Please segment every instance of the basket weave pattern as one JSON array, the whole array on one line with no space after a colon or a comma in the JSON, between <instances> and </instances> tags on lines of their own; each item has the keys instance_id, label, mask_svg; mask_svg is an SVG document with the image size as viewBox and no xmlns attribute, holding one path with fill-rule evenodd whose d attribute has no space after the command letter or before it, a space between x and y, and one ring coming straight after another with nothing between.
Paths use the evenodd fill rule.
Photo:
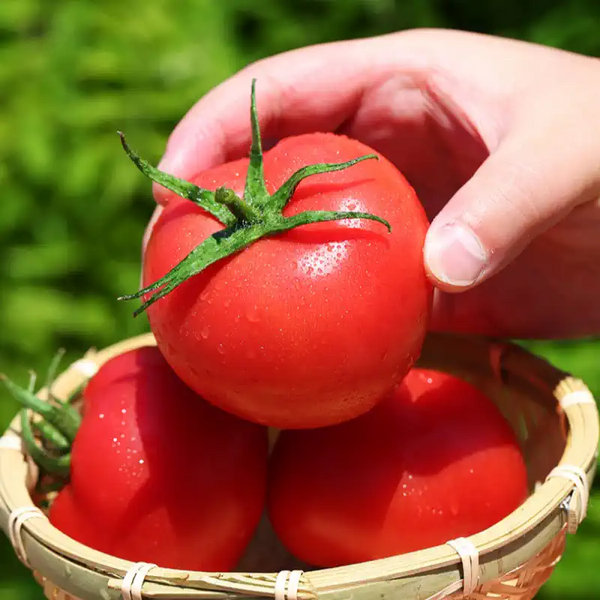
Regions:
<instances>
[{"instance_id":1,"label":"basket weave pattern","mask_svg":"<svg viewBox=\"0 0 600 600\"><path fill-rule=\"evenodd\" d=\"M598 408L584 384L518 347L475 338L432 334L427 340L418 366L446 371L472 382L496 403L517 434L526 460L532 494L516 511L492 527L469 538L469 545L477 551L476 584L465 594L467 574L464 557L448 544L400 556L334 569L313 569L294 560L281 546L266 522L261 525L237 573L190 573L154 567L144 578L142 592L144 598L223 600L245 600L251 598L274 598L278 600L358 600L405 598L419 600L444 598L482 600L529 600L549 578L564 550L567 533L574 533L585 514L586 494L595 474L599 434ZM131 597L122 591L123 581L134 565L130 562L111 557L81 545L55 529L46 518L36 518L23 523L19 533L31 571L49 600L117 600ZM35 468L14 443L0 444L0 527L8 533L11 513L33 504L30 493L37 477ZM135 337L96 353L92 351L86 357L99 365L111 357L135 347L156 343L150 335ZM53 392L59 397L68 395L86 379L82 373L71 367L57 379ZM278 586L278 571L297 568L297 590ZM571 474L550 476L557 465L581 474L580 481ZM13 443L20 428L16 419L3 439Z\"/></svg>"}]
</instances>

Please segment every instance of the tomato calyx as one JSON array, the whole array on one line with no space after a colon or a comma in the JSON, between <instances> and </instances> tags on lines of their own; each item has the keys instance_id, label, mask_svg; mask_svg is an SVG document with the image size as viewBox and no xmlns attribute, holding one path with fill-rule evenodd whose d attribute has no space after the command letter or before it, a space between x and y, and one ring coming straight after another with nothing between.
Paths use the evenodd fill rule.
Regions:
<instances>
[{"instance_id":1,"label":"tomato calyx","mask_svg":"<svg viewBox=\"0 0 600 600\"><path fill-rule=\"evenodd\" d=\"M47 474L63 478L69 478L72 444L81 424L81 414L72 404L79 394L79 389L64 401L57 398L52 390L57 370L64 351L61 350L56 354L49 367L45 386L49 400L44 401L35 395L36 373L31 373L28 387L24 388L16 384L4 374L0 374L0 379L11 396L23 407L20 411L21 437L27 452L36 464ZM31 418L30 411L35 417Z\"/></svg>"},{"instance_id":2,"label":"tomato calyx","mask_svg":"<svg viewBox=\"0 0 600 600\"><path fill-rule=\"evenodd\" d=\"M374 154L367 155L342 163L324 163L305 166L297 171L272 195L268 193L264 177L262 144L256 106L255 88L256 80L252 80L251 92L251 120L252 140L245 188L243 197L238 196L233 190L222 187L213 192L158 170L140 157L129 147L123 133L119 133L124 150L138 169L151 180L199 206L215 218L225 227L202 242L162 278L134 294L120 296L118 300L130 300L144 297L144 303L133 314L137 317L156 301L168 294L185 281L216 262L242 250L262 238L282 233L306 224L351 219L363 219L376 221L384 225L391 233L391 226L385 219L369 213L354 211L305 211L290 217L284 216L282 211L287 205L301 181L310 176L346 169L366 160L379 158Z\"/></svg>"}]
</instances>

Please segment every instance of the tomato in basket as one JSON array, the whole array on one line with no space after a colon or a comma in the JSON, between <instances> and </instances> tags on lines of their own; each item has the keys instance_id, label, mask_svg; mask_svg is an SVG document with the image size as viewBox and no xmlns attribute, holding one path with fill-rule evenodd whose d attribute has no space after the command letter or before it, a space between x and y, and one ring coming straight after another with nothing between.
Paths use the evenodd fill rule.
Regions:
<instances>
[{"instance_id":1,"label":"tomato in basket","mask_svg":"<svg viewBox=\"0 0 600 600\"><path fill-rule=\"evenodd\" d=\"M268 509L275 531L288 550L307 563L322 567L338 566L401 554L441 544L458 537L471 535L492 526L518 507L528 496L526 467L518 442L511 428L492 401L467 382L447 374L414 368L391 396L365 415L341 425L308 431L283 431L272 452L269 478Z\"/></svg>"},{"instance_id":2,"label":"tomato in basket","mask_svg":"<svg viewBox=\"0 0 600 600\"><path fill-rule=\"evenodd\" d=\"M264 508L268 449L267 428L239 419L202 400L176 376L155 345L124 352L105 363L84 390L84 414L73 442L68 480L50 507L49 517L52 524L71 538L92 548L126 560L158 564L162 567L189 570L227 571L234 568L254 533Z\"/></svg>"}]
</instances>

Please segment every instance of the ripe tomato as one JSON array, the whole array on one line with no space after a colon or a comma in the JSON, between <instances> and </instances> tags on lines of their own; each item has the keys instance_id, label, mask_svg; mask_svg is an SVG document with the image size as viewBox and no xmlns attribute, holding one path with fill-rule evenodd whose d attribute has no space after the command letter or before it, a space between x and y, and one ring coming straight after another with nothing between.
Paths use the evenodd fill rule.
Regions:
<instances>
[{"instance_id":1,"label":"ripe tomato","mask_svg":"<svg viewBox=\"0 0 600 600\"><path fill-rule=\"evenodd\" d=\"M367 412L403 378L419 354L428 319L433 289L424 272L422 250L428 223L423 208L409 184L391 163L381 156L341 171L316 175L300 184L283 212L285 217L305 211L366 211L387 220L392 226L391 234L379 223L362 219L309 224L259 241L198 273L148 308L149 322L163 355L180 377L203 398L225 410L252 421L279 428L311 428L339 423ZM200 207L173 194L151 235L145 255L143 279L146 286L160 279L203 241L223 227ZM308 134L286 139L264 155L264 171L268 191L273 194L298 168L318 163L348 161L373 151L357 141L333 134ZM191 182L210 190L224 185L241 195L249 162L245 158L196 175Z\"/></svg>"},{"instance_id":2,"label":"ripe tomato","mask_svg":"<svg viewBox=\"0 0 600 600\"><path fill-rule=\"evenodd\" d=\"M268 445L266 428L237 419L205 402L180 381L155 346L130 351L112 359L99 374L104 384L86 388L86 411L72 448L70 483L61 491L51 507L50 520L59 529L74 539L93 548L124 559L154 563L163 567L193 570L231 570L242 555L259 521L264 505Z\"/></svg>"},{"instance_id":3,"label":"ripe tomato","mask_svg":"<svg viewBox=\"0 0 600 600\"><path fill-rule=\"evenodd\" d=\"M97 371L85 384L82 391L84 406L88 405L92 398L102 396L102 389L108 388L116 382L130 379L137 373L148 369L148 359L157 356L155 351L146 352L140 348L135 351L127 351L102 364Z\"/></svg>"},{"instance_id":4,"label":"ripe tomato","mask_svg":"<svg viewBox=\"0 0 600 600\"><path fill-rule=\"evenodd\" d=\"M298 558L316 566L327 567L371 560L418 550L481 531L496 523L520 505L528 495L526 470L517 440L508 424L491 401L468 383L443 373L413 369L393 394L365 415L341 425L317 430L281 432L271 457L268 503L270 519L283 544Z\"/></svg>"}]
</instances>

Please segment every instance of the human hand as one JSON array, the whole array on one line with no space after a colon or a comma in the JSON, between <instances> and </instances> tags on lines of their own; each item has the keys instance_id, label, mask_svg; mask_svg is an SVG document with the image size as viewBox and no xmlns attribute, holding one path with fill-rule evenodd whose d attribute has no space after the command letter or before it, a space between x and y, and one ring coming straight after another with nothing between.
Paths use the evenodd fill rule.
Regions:
<instances>
[{"instance_id":1,"label":"human hand","mask_svg":"<svg viewBox=\"0 0 600 600\"><path fill-rule=\"evenodd\" d=\"M189 180L202 170L246 155L249 147L248 100L251 79L257 78L257 101L263 137L273 140L310 131L337 131L364 142L394 162L415 188L432 222L425 245L425 265L436 287L432 325L434 329L517 337L564 337L600 334L600 121L600 60L531 44L469 33L441 30L413 30L375 38L310 47L279 55L251 65L204 96L188 113L172 133L160 169ZM154 186L157 203L166 202L165 189ZM159 206L148 228L145 241L160 210Z\"/></svg>"}]
</instances>

